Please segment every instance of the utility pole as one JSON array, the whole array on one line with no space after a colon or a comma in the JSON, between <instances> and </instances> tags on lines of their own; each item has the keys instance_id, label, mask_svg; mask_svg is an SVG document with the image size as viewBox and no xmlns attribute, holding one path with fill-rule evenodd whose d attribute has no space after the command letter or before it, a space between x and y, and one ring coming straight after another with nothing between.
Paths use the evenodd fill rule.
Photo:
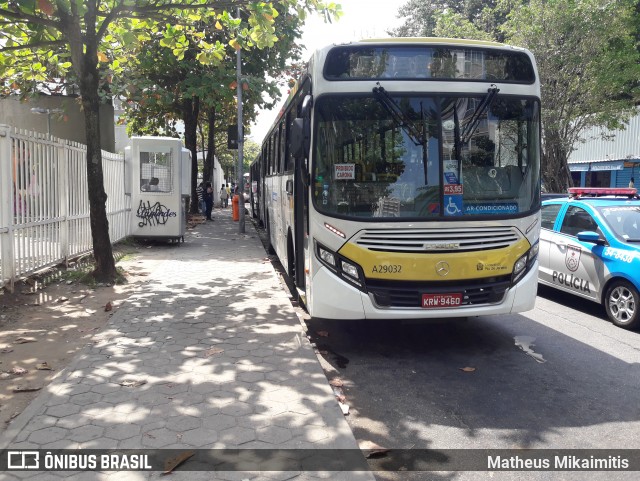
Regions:
<instances>
[{"instance_id":1,"label":"utility pole","mask_svg":"<svg viewBox=\"0 0 640 481\"><path fill-rule=\"evenodd\" d=\"M237 175L239 218L239 233L245 234L245 213L244 190L243 165L243 146L244 142L243 135L243 118L242 95L241 62L241 48L238 48L237 53L237 113L238 139L237 143L238 147ZM241 16L240 11L240 7L237 8L238 20Z\"/></svg>"}]
</instances>

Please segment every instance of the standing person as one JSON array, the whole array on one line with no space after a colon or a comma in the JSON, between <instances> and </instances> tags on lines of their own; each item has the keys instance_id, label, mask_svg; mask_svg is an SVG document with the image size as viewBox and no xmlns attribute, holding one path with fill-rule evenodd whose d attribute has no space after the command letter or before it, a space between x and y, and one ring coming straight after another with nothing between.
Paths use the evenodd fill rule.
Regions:
<instances>
[{"instance_id":1,"label":"standing person","mask_svg":"<svg viewBox=\"0 0 640 481\"><path fill-rule=\"evenodd\" d=\"M211 182L207 182L206 187L204 194L204 200L206 208L205 216L207 220L213 221L214 220L211 216L213 205L213 190Z\"/></svg>"},{"instance_id":2,"label":"standing person","mask_svg":"<svg viewBox=\"0 0 640 481\"><path fill-rule=\"evenodd\" d=\"M629 188L633 188L635 187L634 182L634 177L631 177L630 180L629 184Z\"/></svg>"},{"instance_id":3,"label":"standing person","mask_svg":"<svg viewBox=\"0 0 640 481\"><path fill-rule=\"evenodd\" d=\"M198 207L201 213L205 215L206 207L204 201L204 186L203 188L204 183L200 182L197 187L196 190L197 197L198 203Z\"/></svg>"},{"instance_id":4,"label":"standing person","mask_svg":"<svg viewBox=\"0 0 640 481\"><path fill-rule=\"evenodd\" d=\"M221 205L224 209L228 207L228 193L225 184L223 183L219 193L221 201Z\"/></svg>"},{"instance_id":5,"label":"standing person","mask_svg":"<svg viewBox=\"0 0 640 481\"><path fill-rule=\"evenodd\" d=\"M231 200L231 189L229 185L230 184L226 184L227 198L227 205L228 207L228 202L230 198Z\"/></svg>"}]
</instances>

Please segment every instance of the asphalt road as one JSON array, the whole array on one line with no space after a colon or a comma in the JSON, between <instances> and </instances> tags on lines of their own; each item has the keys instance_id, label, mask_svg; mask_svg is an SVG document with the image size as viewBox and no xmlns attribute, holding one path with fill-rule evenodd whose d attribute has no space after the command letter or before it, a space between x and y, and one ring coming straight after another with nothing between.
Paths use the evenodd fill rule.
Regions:
<instances>
[{"instance_id":1,"label":"asphalt road","mask_svg":"<svg viewBox=\"0 0 640 481\"><path fill-rule=\"evenodd\" d=\"M301 307L297 311L318 351L320 361L330 382L338 380L342 386L334 390L349 408L347 420L362 448L380 446L394 451L369 461L378 481L474 481L479 480L628 481L640 479L640 472L604 471L455 471L449 470L419 471L411 458L403 465L402 458L394 457L395 450L428 450L438 460L452 456L472 458L484 449L533 450L575 449L589 458L588 449L640 449L640 332L628 331L612 326L600 305L540 286L535 309L522 314L471 318L454 322L332 321L310 319ZM284 272L274 256L270 256L277 270ZM282 284L292 287L284 275ZM545 451L533 451L543 459ZM640 463L640 451L633 458Z\"/></svg>"},{"instance_id":2,"label":"asphalt road","mask_svg":"<svg viewBox=\"0 0 640 481\"><path fill-rule=\"evenodd\" d=\"M451 449L601 449L640 448L640 333L621 330L608 322L602 309L595 304L541 288L534 310L518 315L469 318L464 321L443 323L345 322L306 320L310 337L317 344L328 379L341 379L345 405L349 406L348 421L358 441L394 449L428 449L437 451ZM444 471L428 472L386 470L383 456L370 464L382 470L375 473L379 480L433 480L519 479L616 480L639 479L638 472L485 472Z\"/></svg>"}]
</instances>

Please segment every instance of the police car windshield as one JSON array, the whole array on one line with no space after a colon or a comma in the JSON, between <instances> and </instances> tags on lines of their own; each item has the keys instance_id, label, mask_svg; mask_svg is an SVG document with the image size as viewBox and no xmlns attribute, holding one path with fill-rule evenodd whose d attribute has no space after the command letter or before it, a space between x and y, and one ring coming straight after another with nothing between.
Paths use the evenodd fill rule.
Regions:
<instances>
[{"instance_id":1,"label":"police car windshield","mask_svg":"<svg viewBox=\"0 0 640 481\"><path fill-rule=\"evenodd\" d=\"M615 205L598 207L597 209L617 237L627 242L640 242L640 204L632 205Z\"/></svg>"}]
</instances>

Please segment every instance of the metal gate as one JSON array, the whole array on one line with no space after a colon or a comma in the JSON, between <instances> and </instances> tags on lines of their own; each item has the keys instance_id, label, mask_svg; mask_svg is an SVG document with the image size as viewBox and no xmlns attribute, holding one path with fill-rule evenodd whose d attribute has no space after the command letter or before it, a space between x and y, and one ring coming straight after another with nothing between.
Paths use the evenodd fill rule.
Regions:
<instances>
[{"instance_id":1,"label":"metal gate","mask_svg":"<svg viewBox=\"0 0 640 481\"><path fill-rule=\"evenodd\" d=\"M23 131L4 125L0 125L0 287L7 285L12 289L15 280L47 267L58 264L92 249L86 165L86 146L76 143L33 132ZM105 188L108 198L106 205L111 242L116 242L129 234L130 198L124 194L124 156L102 151Z\"/></svg>"}]
</instances>

